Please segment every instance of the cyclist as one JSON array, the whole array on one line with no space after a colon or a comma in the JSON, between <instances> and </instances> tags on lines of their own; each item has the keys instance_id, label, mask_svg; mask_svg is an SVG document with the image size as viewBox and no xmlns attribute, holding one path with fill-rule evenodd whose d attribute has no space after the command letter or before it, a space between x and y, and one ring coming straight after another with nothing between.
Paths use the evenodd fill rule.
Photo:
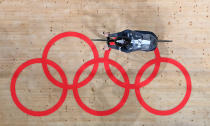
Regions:
<instances>
[{"instance_id":1,"label":"cyclist","mask_svg":"<svg viewBox=\"0 0 210 126\"><path fill-rule=\"evenodd\" d=\"M151 51L155 50L157 46L158 38L153 32L145 31L141 31L133 30L135 31L129 30L124 30L124 31L116 33L111 34L109 33L103 33L106 38L107 36L107 44L108 48L106 47L105 46L106 51L109 48L120 50L120 51L128 53L140 50L143 51Z\"/></svg>"}]
</instances>

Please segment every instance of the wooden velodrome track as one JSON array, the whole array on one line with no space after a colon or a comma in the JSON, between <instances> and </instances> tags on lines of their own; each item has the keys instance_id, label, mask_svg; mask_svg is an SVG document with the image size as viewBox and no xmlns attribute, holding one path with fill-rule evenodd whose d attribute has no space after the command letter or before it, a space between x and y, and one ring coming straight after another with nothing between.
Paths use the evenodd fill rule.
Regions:
<instances>
[{"instance_id":1,"label":"wooden velodrome track","mask_svg":"<svg viewBox=\"0 0 210 126\"><path fill-rule=\"evenodd\" d=\"M210 40L210 2L206 0L110 0L24 0L0 0L0 126L62 126L66 125L71 126L133 126L210 126L210 121ZM117 32L126 29L133 29L153 31L162 39L171 39L174 43L159 43L160 56L172 58L180 62L188 71L190 75L192 83L192 91L191 96L185 107L176 113L168 116L161 116L152 114L142 107L136 98L135 91L131 90L127 101L123 107L115 113L108 116L94 116L84 111L77 103L74 98L72 90L69 90L64 103L58 110L47 116L31 116L21 111L15 104L12 99L10 89L11 78L16 69L23 63L34 58L41 58L44 48L48 41L56 35L63 32L69 31L73 31L81 33L91 38L101 38L100 33L104 31ZM46 110L56 104L63 90L55 86L50 82L44 74L41 64L33 64L23 70L18 79L16 85L17 96L23 105L30 109L38 111ZM178 68L170 64L165 63L161 63L160 69L156 78L148 85L141 89L142 98L152 107L162 110L167 110L177 106L182 100L186 91L186 82L184 77ZM123 97L124 89L118 86L110 80L106 73L102 64L100 64L97 74L92 81L85 86L78 89L81 99L87 106L97 110L106 110L114 107ZM90 47L83 41L77 38L68 37L60 40L51 48L48 58L60 65L65 72L69 83L73 83L73 78L80 66L93 57ZM113 50L111 50L110 58L121 64L126 71L132 84L134 81L138 70L148 61L154 58L154 52L137 52L126 54ZM100 57L103 57L103 46L106 44L102 42L94 42L99 52ZM115 67L111 66L112 71L121 81L123 79L120 73ZM147 78L151 73L154 67L153 65L143 74L143 80ZM87 77L93 66L87 68L80 78L82 80ZM55 69L49 67L53 76L59 80L61 80Z\"/></svg>"}]
</instances>

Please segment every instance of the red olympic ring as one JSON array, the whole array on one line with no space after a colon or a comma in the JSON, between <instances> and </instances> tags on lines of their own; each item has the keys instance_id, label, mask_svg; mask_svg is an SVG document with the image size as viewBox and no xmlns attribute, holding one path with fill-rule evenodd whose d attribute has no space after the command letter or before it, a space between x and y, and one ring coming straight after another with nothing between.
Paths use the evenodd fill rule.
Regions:
<instances>
[{"instance_id":1,"label":"red olympic ring","mask_svg":"<svg viewBox=\"0 0 210 126\"><path fill-rule=\"evenodd\" d=\"M75 85L73 89L73 93L75 98L77 102L80 106L82 109L91 114L98 116L102 116L109 115L119 110L125 103L126 102L129 95L129 90L130 89L126 88L125 89L124 95L122 99L114 108L104 111L97 111L90 108L85 105L80 98L78 91L78 89L77 84L80 76L85 69L89 66L93 64L101 62L100 63L106 62L107 59L108 61L108 59L102 58L98 59L94 60L96 59L94 59L87 62L80 67L80 68L77 72L73 81L74 85ZM122 67L116 62L110 59L109 60L110 65L111 63L114 66L118 69L119 69L122 74L124 74L121 72L125 72L126 71L121 71L122 69ZM128 76L123 76L124 79L126 83L130 83L129 82Z\"/></svg>"},{"instance_id":2,"label":"red olympic ring","mask_svg":"<svg viewBox=\"0 0 210 126\"><path fill-rule=\"evenodd\" d=\"M30 115L37 116L45 116L50 114L57 110L63 103L64 102L67 95L67 89L63 88L63 91L61 96L59 100L56 105L55 105L51 108L45 111L33 111L29 109L22 105L22 104L18 99L17 94L16 96L16 91L15 87L16 85L16 81L19 75L22 71L24 69L30 65L38 63L42 63L45 62L56 69L59 73L61 76L62 80L64 84L67 84L67 79L64 72L57 64L50 60L45 60L45 61L40 58L36 58L38 59L33 59L29 60L18 67L18 68L15 72L12 78L11 82L11 86L10 91L11 89L11 95L15 104L24 112Z\"/></svg>"},{"instance_id":3,"label":"red olympic ring","mask_svg":"<svg viewBox=\"0 0 210 126\"><path fill-rule=\"evenodd\" d=\"M100 58L97 50L93 42L89 38L84 35L80 33L74 32L65 32L57 35L49 41L45 48L43 52L42 58L33 59L26 62L19 66L15 72L11 80L11 95L14 102L20 110L30 115L35 116L43 116L48 115L56 111L63 103L67 95L68 90L72 89L75 99L80 107L85 111L93 115L100 116L104 116L112 114L118 111L124 105L128 98L130 89L135 89L136 95L138 100L143 107L148 111L154 114L159 115L168 115L173 114L177 112L183 108L189 99L191 92L191 81L190 76L186 69L182 65L176 61L172 59L160 57L160 54L158 48L154 51L155 55L155 58L144 65L142 67L138 72L136 76L135 82L134 84L130 84L129 78L126 72L120 64L113 60L109 59L109 54L111 50L105 52L104 57ZM170 110L164 111L157 110L152 108L146 104L141 96L139 89L147 85L157 76L161 62L165 62L170 63L178 67L183 73L186 79L187 85L187 92L182 102L176 107ZM43 70L47 78L55 85L63 89L62 95L56 105L49 109L44 111L34 111L30 110L22 105L18 99L15 88L17 78L23 69L30 65L34 64L37 63L42 63ZM124 95L119 103L114 107L108 110L102 111L97 111L90 108L85 105L82 101L80 97L78 92L78 88L82 87L89 83L94 77L98 69L99 63L103 63L107 74L112 81L119 86L125 88ZM79 38L83 40L90 46L92 51L93 51L94 57L93 59L88 61L81 66L78 70L73 78L73 84L69 84L66 76L62 68L52 61L47 59L48 52L53 44L64 37L75 37ZM62 82L57 81L50 73L48 69L48 64L56 69L62 78ZM142 76L146 69L152 65L152 64L156 64L152 73L147 79L142 82L140 80ZM81 74L88 67L93 64L94 65L93 69L87 78L80 82L78 82ZM111 71L109 65L112 65L118 69L123 76L124 82L121 81L116 78Z\"/></svg>"},{"instance_id":4,"label":"red olympic ring","mask_svg":"<svg viewBox=\"0 0 210 126\"><path fill-rule=\"evenodd\" d=\"M154 114L159 115L169 115L173 114L177 112L184 107L188 100L189 100L191 92L192 87L191 85L191 81L189 73L187 71L184 66L183 66L178 62L174 60L169 58L161 57L158 62L164 62L172 64L180 69L185 77L187 86L187 90L185 95L184 98L179 105L172 109L168 110L157 110L151 107L145 102L140 93L140 90L139 89L135 89L136 95L139 102L145 109ZM156 62L157 62L156 59L154 59L150 61L149 60L148 64L145 65L145 68L148 68L149 67Z\"/></svg>"},{"instance_id":5,"label":"red olympic ring","mask_svg":"<svg viewBox=\"0 0 210 126\"><path fill-rule=\"evenodd\" d=\"M146 68L142 67L137 74L136 79L134 84L126 83L124 83L117 79L112 73L109 66L108 62L105 62L104 65L105 68L108 76L109 76L109 78L119 86L126 88L132 89L139 88L143 87L150 83L156 76L158 73L160 65L160 62L156 62L155 65L154 69L152 73L147 79L142 82L138 83L140 79L140 78L143 74L143 72L145 69ZM155 54L155 59L159 59L160 58L160 54L158 48L156 48L154 52ZM105 52L104 57L104 58L108 59L111 49L110 50ZM127 76L127 74L125 71L124 74L125 75Z\"/></svg>"},{"instance_id":6,"label":"red olympic ring","mask_svg":"<svg viewBox=\"0 0 210 126\"><path fill-rule=\"evenodd\" d=\"M47 56L50 49L53 44L54 44L60 39L67 37L77 37L83 40L90 46L92 51L94 55L95 60L96 59L100 57L99 56L97 49L91 40L87 37L82 34L75 32L64 32L66 33L62 33L56 36L48 42L48 43L45 48L43 52L42 58L45 59L47 59ZM50 73L49 71L46 63L42 63L43 69L45 73L45 74L50 81L55 85L61 88L66 88L71 89L73 88L73 84L64 85L60 82L53 78L53 77ZM91 81L96 73L98 68L98 64L96 63L93 68L92 71L86 79L81 82L80 83L79 87L81 87L87 84Z\"/></svg>"}]
</instances>

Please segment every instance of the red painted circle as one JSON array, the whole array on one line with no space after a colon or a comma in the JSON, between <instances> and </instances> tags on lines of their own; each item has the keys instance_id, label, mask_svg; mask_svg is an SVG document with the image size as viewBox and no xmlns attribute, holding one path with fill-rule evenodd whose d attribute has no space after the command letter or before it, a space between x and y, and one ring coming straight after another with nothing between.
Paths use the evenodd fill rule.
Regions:
<instances>
[{"instance_id":1,"label":"red painted circle","mask_svg":"<svg viewBox=\"0 0 210 126\"><path fill-rule=\"evenodd\" d=\"M93 64L107 62L104 60L108 60L108 59L101 58L99 59L94 59L87 62L80 67L76 74L73 82L74 86L73 87L73 91L75 99L81 108L85 111L91 114L98 116L104 116L109 115L118 111L125 103L126 102L129 95L129 89L127 88L125 88L124 96L123 97L119 103L113 108L108 110L102 111L97 111L90 108L82 102L82 101L79 95L78 90L78 81L80 77L80 76L85 69L89 66ZM111 64L121 71L122 67L116 62L112 60L109 60L110 65ZM128 76L123 76L124 79L126 83L130 83L129 82Z\"/></svg>"},{"instance_id":2,"label":"red painted circle","mask_svg":"<svg viewBox=\"0 0 210 126\"><path fill-rule=\"evenodd\" d=\"M12 98L14 102L20 110L24 111L23 112L33 116L43 116L48 115L52 113L58 109L64 102L67 95L67 89L63 89L62 95L61 96L58 102L51 108L47 110L43 111L34 111L29 109L22 105L22 104L19 100L16 94L16 88L15 90L16 81L19 75L22 71L24 69L30 65L38 63L42 63L44 62L55 68L59 73L62 79L63 83L67 85L67 79L64 72L63 71L57 64L50 60L46 60L44 61L40 58L36 58L38 59L32 59L26 62L19 66L17 70L15 72L11 80L11 88L10 86L11 94Z\"/></svg>"},{"instance_id":3,"label":"red painted circle","mask_svg":"<svg viewBox=\"0 0 210 126\"><path fill-rule=\"evenodd\" d=\"M155 65L154 69L150 76L145 80L143 82L139 82L140 78L143 74L143 70L146 68L143 67L139 70L138 75L137 73L135 84L125 83L119 80L115 77L111 71L109 66L109 62L105 62L104 65L104 66L106 70L106 72L112 81L114 82L119 86L126 88L132 89L139 88L145 86L151 82L156 76L158 73L160 65L160 62L156 62ZM155 55L155 59L159 59L160 58L160 54L158 48L156 48L155 52L154 50ZM104 58L108 59L111 49L107 51L106 51L104 55ZM125 75L128 76L126 72L123 72L125 73L121 75ZM123 69L122 67L123 71L126 71Z\"/></svg>"},{"instance_id":4,"label":"red painted circle","mask_svg":"<svg viewBox=\"0 0 210 126\"><path fill-rule=\"evenodd\" d=\"M66 33L62 33L57 35L49 41L45 48L43 52L42 59L43 57L43 60L47 59L48 53L53 44L54 44L59 40L66 37L75 37L79 38L83 40L90 46L93 53L95 59L99 58L99 55L97 49L94 44L89 38L84 35L80 33L74 32L64 32ZM46 63L42 63L43 69L45 73L45 74L50 81L55 85L62 88L66 88L71 89L73 88L73 84L64 85L60 82L55 79L51 74L49 71ZM98 68L98 64L96 63L93 68L91 72L87 78L81 82L79 83L79 87L81 87L85 85L92 80L93 77L96 73Z\"/></svg>"},{"instance_id":5,"label":"red painted circle","mask_svg":"<svg viewBox=\"0 0 210 126\"><path fill-rule=\"evenodd\" d=\"M161 58L160 57L159 62L164 62L172 64L179 68L182 72L185 77L187 86L187 90L184 98L179 105L172 109L168 110L158 110L151 107L146 103L142 97L139 89L135 89L136 95L138 100L143 107L150 112L157 115L170 115L175 113L182 109L186 104L189 99L191 94L191 90L192 88L190 76L188 72L187 71L184 66L183 66L178 62L172 59L168 58ZM153 64L157 62L154 58L153 60L149 61L148 64L147 64L144 66L145 68L143 72L149 67Z\"/></svg>"}]
</instances>

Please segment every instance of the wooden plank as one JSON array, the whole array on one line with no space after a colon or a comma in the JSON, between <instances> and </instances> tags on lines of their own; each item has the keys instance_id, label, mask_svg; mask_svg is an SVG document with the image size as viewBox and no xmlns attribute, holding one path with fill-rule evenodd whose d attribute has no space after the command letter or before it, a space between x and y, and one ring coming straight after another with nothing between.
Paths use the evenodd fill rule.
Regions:
<instances>
[{"instance_id":1,"label":"wooden plank","mask_svg":"<svg viewBox=\"0 0 210 126\"><path fill-rule=\"evenodd\" d=\"M155 126L159 125L164 126L206 126L210 125L210 82L210 65L209 61L210 57L210 22L210 4L208 0L189 0L187 1L179 0L174 1L168 0L64 0L0 0L0 126L48 126L46 125L55 126L67 125L74 126L96 126L100 125L109 126L114 126L118 125L127 126ZM152 114L143 108L139 103L133 90L130 90L130 95L125 105L117 112L111 115L99 117L90 114L81 109L75 100L72 92L70 89L63 105L55 112L50 115L41 117L36 117L25 114L15 105L11 97L10 88L10 84L12 76L15 71L20 65L28 60L42 57L42 53L47 42L57 34L68 31L72 31L79 32L91 38L100 38L103 31L118 32L125 29L130 29L147 30L155 32L162 39L166 39L173 40L173 43L163 43L159 44L160 56L172 58L180 62L188 71L191 77L192 83L192 93L190 99L186 105L181 111L169 116L160 116ZM23 104L30 109L39 111L48 109L54 105L58 100L62 92L62 90L51 83L44 74L42 68L41 64L33 64L25 69L18 78L16 88L18 97ZM162 63L157 77L148 85L141 89L142 96L148 104L157 109L166 110L177 106L181 101L185 95L186 89L185 79L179 69L170 64ZM103 64L100 64L97 74L89 84L79 89L79 93L83 102L93 109L100 110L105 110L114 107L122 98L124 90L109 79L104 69ZM76 38L65 38L58 41L50 50L48 57L62 68L66 74L68 82L72 84L74 76L78 69L87 61L91 60L93 57L90 47L84 42ZM131 83L134 83L136 75L141 67L147 62L155 57L153 52L136 52L129 54L125 54L118 51L111 50L110 58L121 64L128 74ZM101 42L94 42L99 52L100 57L103 57L104 52L102 48L106 44ZM80 80L86 79L93 66L87 68L81 76ZM115 67L111 66L112 71L119 79L123 81L122 75ZM62 81L56 70L50 67L49 70L56 79ZM142 78L146 79L151 73L154 67L150 67L144 74Z\"/></svg>"}]
</instances>

